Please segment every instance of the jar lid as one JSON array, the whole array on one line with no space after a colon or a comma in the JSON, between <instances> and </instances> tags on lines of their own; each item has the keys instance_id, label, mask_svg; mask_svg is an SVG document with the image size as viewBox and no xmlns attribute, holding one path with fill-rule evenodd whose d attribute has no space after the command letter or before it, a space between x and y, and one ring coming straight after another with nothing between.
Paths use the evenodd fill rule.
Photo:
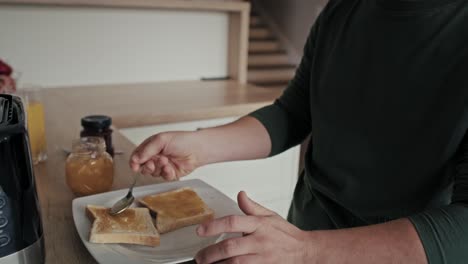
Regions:
<instances>
[{"instance_id":1,"label":"jar lid","mask_svg":"<svg viewBox=\"0 0 468 264\"><path fill-rule=\"evenodd\" d=\"M72 141L72 153L77 154L90 154L93 152L97 151L102 152L106 150L106 145L104 139L100 137L83 137Z\"/></svg>"},{"instance_id":2,"label":"jar lid","mask_svg":"<svg viewBox=\"0 0 468 264\"><path fill-rule=\"evenodd\" d=\"M102 115L90 115L92 116L87 116L82 118L81 121L81 125L84 127L89 128L100 129L104 129L109 128L112 123L112 121L111 117Z\"/></svg>"}]
</instances>

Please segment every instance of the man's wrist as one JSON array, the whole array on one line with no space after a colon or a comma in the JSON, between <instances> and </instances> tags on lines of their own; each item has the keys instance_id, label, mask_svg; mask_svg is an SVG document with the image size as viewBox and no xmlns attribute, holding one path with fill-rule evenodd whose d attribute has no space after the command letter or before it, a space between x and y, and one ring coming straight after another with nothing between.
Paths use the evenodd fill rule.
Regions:
<instances>
[{"instance_id":1,"label":"man's wrist","mask_svg":"<svg viewBox=\"0 0 468 264\"><path fill-rule=\"evenodd\" d=\"M207 135L207 131L205 129L201 129L196 131L190 132L189 136L195 147L194 150L197 162L197 167L207 165L216 162L214 155L216 153L210 148L216 147L215 144L211 144L209 140L210 136L211 135Z\"/></svg>"},{"instance_id":2,"label":"man's wrist","mask_svg":"<svg viewBox=\"0 0 468 264\"><path fill-rule=\"evenodd\" d=\"M321 259L321 255L324 253L325 249L322 245L323 245L324 239L322 233L322 231L303 231L303 246L304 244L303 251L303 263L313 264L320 263L319 259Z\"/></svg>"}]
</instances>

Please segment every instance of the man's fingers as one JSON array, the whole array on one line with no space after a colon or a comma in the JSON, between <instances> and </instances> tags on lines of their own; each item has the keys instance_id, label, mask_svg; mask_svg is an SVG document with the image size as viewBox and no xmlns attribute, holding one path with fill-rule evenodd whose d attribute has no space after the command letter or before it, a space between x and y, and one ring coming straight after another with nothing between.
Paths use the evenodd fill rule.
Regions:
<instances>
[{"instance_id":1,"label":"man's fingers","mask_svg":"<svg viewBox=\"0 0 468 264\"><path fill-rule=\"evenodd\" d=\"M139 171L141 167L139 166L141 165L136 163L130 162L130 166L133 171L135 172Z\"/></svg>"},{"instance_id":2,"label":"man's fingers","mask_svg":"<svg viewBox=\"0 0 468 264\"><path fill-rule=\"evenodd\" d=\"M173 169L173 165L166 156L162 156L156 155L141 166L141 170L142 174L147 175L151 175L154 177L162 177L166 180L171 181L177 180L177 175L174 168Z\"/></svg>"},{"instance_id":3,"label":"man's fingers","mask_svg":"<svg viewBox=\"0 0 468 264\"><path fill-rule=\"evenodd\" d=\"M169 159L165 156L158 156L157 163L158 166L162 168L162 167L166 166L169 162Z\"/></svg>"},{"instance_id":4,"label":"man's fingers","mask_svg":"<svg viewBox=\"0 0 468 264\"><path fill-rule=\"evenodd\" d=\"M239 192L239 193L237 198L239 207L246 215L265 216L269 216L276 215L276 213L262 206L254 201L250 199L244 191Z\"/></svg>"},{"instance_id":5,"label":"man's fingers","mask_svg":"<svg viewBox=\"0 0 468 264\"><path fill-rule=\"evenodd\" d=\"M220 261L229 259L235 257L248 254L257 251L258 244L253 237L240 237L224 240L216 244L207 247L199 251L196 256L195 259L198 264L205 263L217 263Z\"/></svg>"},{"instance_id":6,"label":"man's fingers","mask_svg":"<svg viewBox=\"0 0 468 264\"><path fill-rule=\"evenodd\" d=\"M151 175L153 174L144 167L140 170L140 172L141 174L146 176Z\"/></svg>"},{"instance_id":7,"label":"man's fingers","mask_svg":"<svg viewBox=\"0 0 468 264\"><path fill-rule=\"evenodd\" d=\"M153 161L152 160L148 160L141 168L141 173L144 175L152 175L154 173L155 169L155 165Z\"/></svg>"},{"instance_id":8,"label":"man's fingers","mask_svg":"<svg viewBox=\"0 0 468 264\"><path fill-rule=\"evenodd\" d=\"M262 263L266 262L264 258L259 255L255 254L247 254L249 255L244 255L231 258L218 262L218 264L236 264L240 263L245 264L251 264Z\"/></svg>"},{"instance_id":9,"label":"man's fingers","mask_svg":"<svg viewBox=\"0 0 468 264\"><path fill-rule=\"evenodd\" d=\"M133 163L142 164L146 162L154 156L160 153L164 146L164 143L161 136L160 135L156 135L151 137L144 141L141 145L137 147L132 155L131 160Z\"/></svg>"},{"instance_id":10,"label":"man's fingers","mask_svg":"<svg viewBox=\"0 0 468 264\"><path fill-rule=\"evenodd\" d=\"M162 166L161 175L164 179L165 179L169 181L173 181L177 180L176 174L174 169L171 165L167 165L163 167Z\"/></svg>"},{"instance_id":11,"label":"man's fingers","mask_svg":"<svg viewBox=\"0 0 468 264\"><path fill-rule=\"evenodd\" d=\"M230 215L232 216L227 216L204 223L200 225L197 229L197 234L200 236L215 236L224 233L245 233L249 234L254 232L260 224L258 219L252 216L248 216Z\"/></svg>"},{"instance_id":12,"label":"man's fingers","mask_svg":"<svg viewBox=\"0 0 468 264\"><path fill-rule=\"evenodd\" d=\"M134 149L130 157L130 163L139 164L140 164L140 160L138 156L138 154L145 146L149 144L149 143L152 138L153 137L150 137L146 139Z\"/></svg>"},{"instance_id":13,"label":"man's fingers","mask_svg":"<svg viewBox=\"0 0 468 264\"><path fill-rule=\"evenodd\" d=\"M155 165L155 169L152 174L153 177L161 177L161 171L162 167L160 165L159 158L161 157L157 156L153 159Z\"/></svg>"}]
</instances>

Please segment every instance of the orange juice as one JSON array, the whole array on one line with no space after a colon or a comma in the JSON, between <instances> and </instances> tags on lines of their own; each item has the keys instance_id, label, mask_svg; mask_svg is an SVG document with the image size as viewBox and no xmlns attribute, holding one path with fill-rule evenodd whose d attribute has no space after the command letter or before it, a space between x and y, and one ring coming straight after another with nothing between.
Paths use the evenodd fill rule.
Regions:
<instances>
[{"instance_id":1,"label":"orange juice","mask_svg":"<svg viewBox=\"0 0 468 264\"><path fill-rule=\"evenodd\" d=\"M46 159L46 142L45 127L44 108L41 102L30 102L27 106L27 118L30 141L32 156L34 164L36 164Z\"/></svg>"}]
</instances>

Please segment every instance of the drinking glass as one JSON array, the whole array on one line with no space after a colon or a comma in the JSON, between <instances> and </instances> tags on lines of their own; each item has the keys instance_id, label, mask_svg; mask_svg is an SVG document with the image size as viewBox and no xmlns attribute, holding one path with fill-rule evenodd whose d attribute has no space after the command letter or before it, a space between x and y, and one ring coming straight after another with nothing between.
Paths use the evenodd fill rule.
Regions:
<instances>
[{"instance_id":1,"label":"drinking glass","mask_svg":"<svg viewBox=\"0 0 468 264\"><path fill-rule=\"evenodd\" d=\"M46 146L45 119L44 111L44 107L40 92L40 86L27 86L18 90L19 97L22 97L25 109L26 109L27 125L30 141L32 158L35 165L43 161L47 160Z\"/></svg>"}]
</instances>

